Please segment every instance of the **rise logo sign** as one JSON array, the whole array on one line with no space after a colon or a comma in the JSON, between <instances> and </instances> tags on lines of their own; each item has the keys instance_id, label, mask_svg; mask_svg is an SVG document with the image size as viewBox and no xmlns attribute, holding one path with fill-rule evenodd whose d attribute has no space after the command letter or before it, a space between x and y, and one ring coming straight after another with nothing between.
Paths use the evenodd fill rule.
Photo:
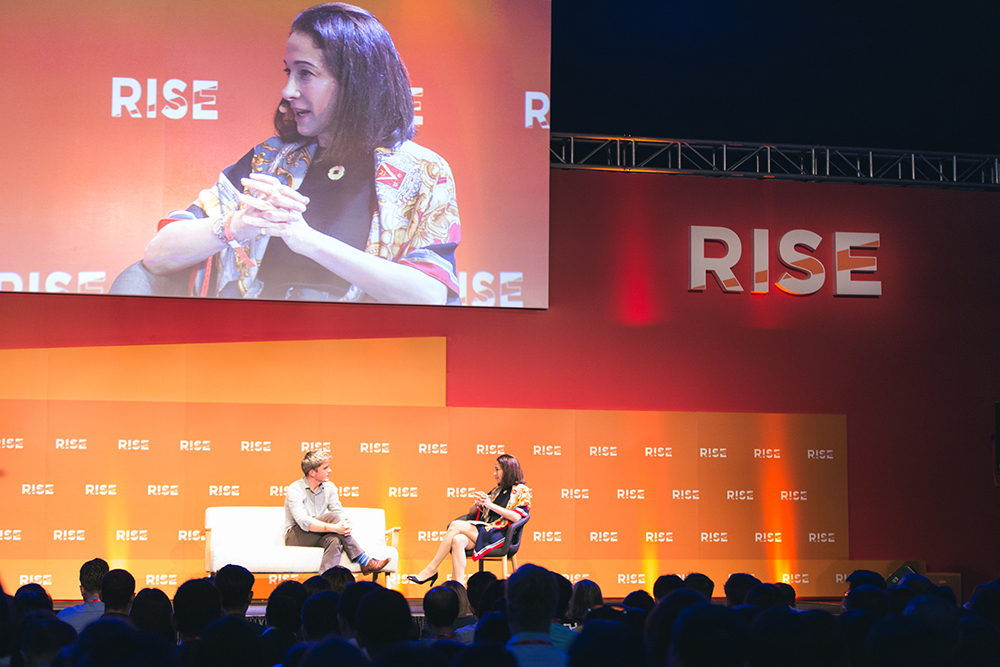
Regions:
<instances>
[{"instance_id":1,"label":"rise logo sign","mask_svg":"<svg viewBox=\"0 0 1000 667\"><path fill-rule=\"evenodd\" d=\"M180 79L172 78L164 82L161 89L156 78L146 78L145 88L139 80L129 77L112 77L111 115L116 118L123 117L123 113L134 119L147 118L156 118L158 114L173 120L178 120L187 116L190 107L192 120L218 120L218 110L213 108L217 102L218 81L204 80L193 80L190 85L191 93L187 95L188 83ZM141 100L145 92L145 109L140 111ZM161 107L158 101L161 93L164 103Z\"/></svg>"},{"instance_id":2,"label":"rise logo sign","mask_svg":"<svg viewBox=\"0 0 1000 667\"><path fill-rule=\"evenodd\" d=\"M708 274L712 274L723 291L729 293L740 293L745 290L733 270L741 261L743 254L743 244L737 232L725 227L691 226L689 237L689 291L706 291ZM880 247L879 233L834 232L828 245L833 245L834 296L881 296L881 281L856 279L855 274L876 273L877 259L870 253ZM798 229L782 234L777 247L777 257L781 265L795 273L784 272L774 284L779 289L792 295L805 296L817 293L825 285L827 269L816 253L824 243L823 236L808 230ZM769 231L765 229L753 229L752 247L751 294L767 294L770 287ZM711 246L722 247L723 253L720 257L707 249ZM868 254L855 254L856 249Z\"/></svg>"}]
</instances>

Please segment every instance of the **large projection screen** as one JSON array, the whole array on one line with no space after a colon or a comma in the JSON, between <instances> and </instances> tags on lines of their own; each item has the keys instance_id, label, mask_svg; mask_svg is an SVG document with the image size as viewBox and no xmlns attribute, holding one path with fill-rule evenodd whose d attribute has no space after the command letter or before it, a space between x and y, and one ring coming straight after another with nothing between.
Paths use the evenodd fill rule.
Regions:
<instances>
[{"instance_id":1,"label":"large projection screen","mask_svg":"<svg viewBox=\"0 0 1000 667\"><path fill-rule=\"evenodd\" d=\"M192 0L142 2L45 0L5 6L0 36L0 80L11 101L0 109L9 153L0 170L9 204L0 224L4 241L0 250L0 291L108 294L117 276L144 257L144 250L169 212L186 209L219 179L220 173L274 134L273 117L287 81L283 62L292 19L311 2L276 0L240 2ZM447 298L452 304L546 309L548 302L548 185L550 4L548 0L477 1L457 0L372 0L362 4L387 28L410 76L416 132L413 142L445 159L451 171L461 228ZM208 287L184 274L183 296L215 296L211 276ZM374 178L395 187L406 177L395 163ZM407 264L397 237L390 249L394 263ZM384 200L379 190L378 208L385 218ZM363 249L374 255L370 234ZM366 291L361 300L378 300Z\"/></svg>"}]
</instances>

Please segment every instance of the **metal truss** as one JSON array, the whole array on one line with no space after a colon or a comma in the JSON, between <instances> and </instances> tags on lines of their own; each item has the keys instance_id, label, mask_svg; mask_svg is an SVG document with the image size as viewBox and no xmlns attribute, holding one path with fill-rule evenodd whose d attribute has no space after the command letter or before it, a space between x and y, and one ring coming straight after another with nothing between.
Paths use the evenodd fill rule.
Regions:
<instances>
[{"instance_id":1,"label":"metal truss","mask_svg":"<svg viewBox=\"0 0 1000 667\"><path fill-rule=\"evenodd\" d=\"M1000 191L1000 156L852 148L642 138L552 133L550 140L550 164L552 168L680 174L823 182L835 182L995 191Z\"/></svg>"}]
</instances>

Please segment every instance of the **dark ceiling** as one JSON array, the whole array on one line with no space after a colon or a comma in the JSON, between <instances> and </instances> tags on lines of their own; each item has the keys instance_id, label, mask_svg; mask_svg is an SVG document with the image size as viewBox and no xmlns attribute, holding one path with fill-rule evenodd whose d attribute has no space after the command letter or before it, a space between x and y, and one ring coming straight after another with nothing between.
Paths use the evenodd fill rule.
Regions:
<instances>
[{"instance_id":1,"label":"dark ceiling","mask_svg":"<svg viewBox=\"0 0 1000 667\"><path fill-rule=\"evenodd\" d=\"M996 128L1000 101L1000 2L954 0L950 2L855 0L694 0L593 2L589 0L553 0L551 123L556 132L624 134L653 137L789 143L983 153L1000 153L1000 133Z\"/></svg>"}]
</instances>

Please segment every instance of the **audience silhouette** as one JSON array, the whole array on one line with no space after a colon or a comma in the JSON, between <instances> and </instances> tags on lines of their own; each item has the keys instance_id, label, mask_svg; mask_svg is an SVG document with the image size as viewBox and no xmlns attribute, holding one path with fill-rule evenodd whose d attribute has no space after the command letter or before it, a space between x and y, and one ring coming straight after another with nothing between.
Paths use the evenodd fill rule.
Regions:
<instances>
[{"instance_id":1,"label":"audience silhouette","mask_svg":"<svg viewBox=\"0 0 1000 667\"><path fill-rule=\"evenodd\" d=\"M367 581L348 583L341 572L327 572L304 583L290 580L277 585L266 602L266 628L246 616L255 576L237 565L221 569L214 578L192 579L179 586L173 600L157 588L145 588L133 597L134 577L123 569L105 573L100 590L108 611L80 631L55 616L50 594L38 584L23 585L13 597L0 589L0 664L34 667L202 667L364 667L467 667L601 666L678 667L775 667L806 665L810 667L975 667L998 664L1000 653L1000 579L978 587L964 607L950 590L912 572L890 588L880 574L859 570L847 578L848 589L836 615L820 609L795 609L794 589L784 583L764 583L748 573L732 574L724 584L725 602L710 599L716 585L705 574L665 575L656 580L653 591L634 590L620 603L606 603L596 582L581 579L572 587L566 577L526 563L504 581L486 572L470 578L468 591L456 582L430 589L423 599L424 618L414 617L402 594ZM96 580L82 587L85 601L93 597Z\"/></svg>"}]
</instances>

